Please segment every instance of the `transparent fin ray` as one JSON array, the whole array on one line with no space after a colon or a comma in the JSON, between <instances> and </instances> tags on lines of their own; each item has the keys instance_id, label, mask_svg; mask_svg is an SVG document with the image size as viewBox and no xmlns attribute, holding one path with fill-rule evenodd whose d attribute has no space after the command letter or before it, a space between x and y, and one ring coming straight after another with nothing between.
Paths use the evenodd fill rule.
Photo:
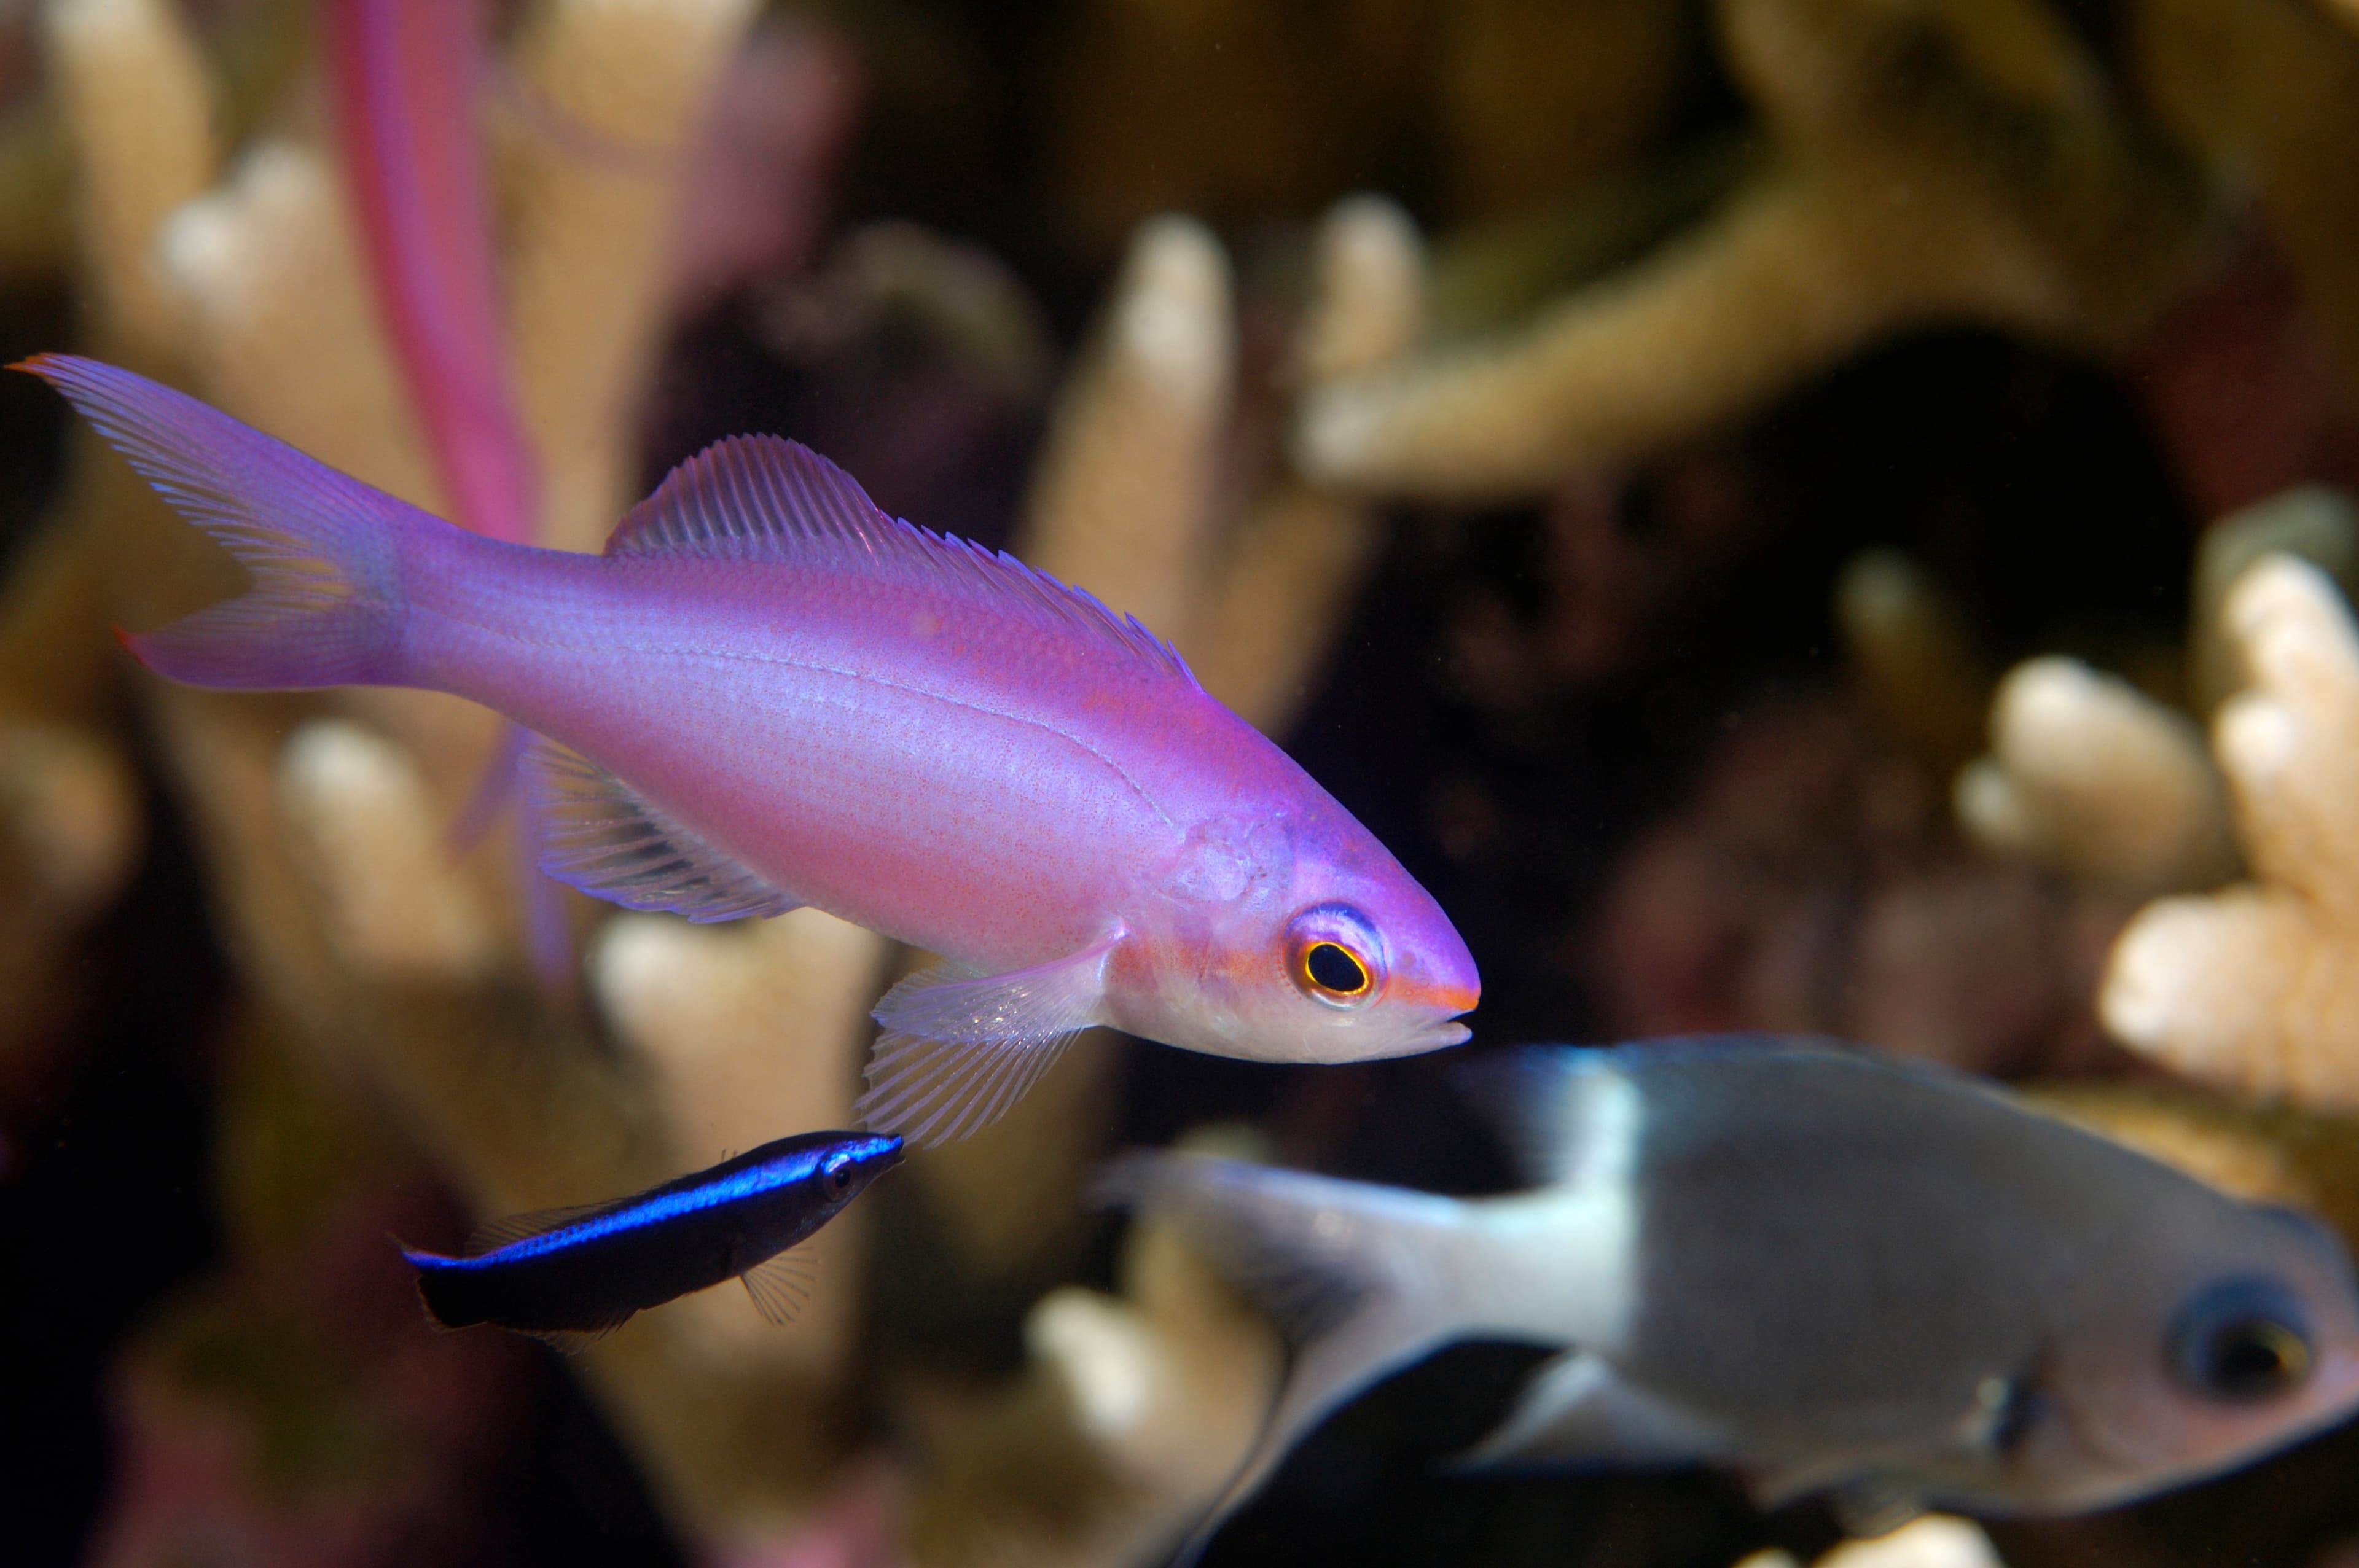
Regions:
<instances>
[{"instance_id":1,"label":"transparent fin ray","mask_svg":"<svg viewBox=\"0 0 2359 1568\"><path fill-rule=\"evenodd\" d=\"M1105 966L1119 935L1049 963L995 976L975 976L955 968L936 968L905 979L887 992L874 1014L885 1027L864 1073L865 1087L854 1109L870 1129L899 1135L910 1145L923 1148L966 1136L1001 1116L1058 1060L1078 1033L1101 1021Z\"/></svg>"},{"instance_id":2,"label":"transparent fin ray","mask_svg":"<svg viewBox=\"0 0 2359 1568\"><path fill-rule=\"evenodd\" d=\"M1141 668L1198 687L1177 649L1131 617L1115 613L1086 592L1057 581L1007 555L914 526L883 513L842 470L799 443L766 435L722 439L679 465L617 525L605 548L609 556L669 554L748 561L802 562L930 589L1045 628L1079 633Z\"/></svg>"},{"instance_id":3,"label":"transparent fin ray","mask_svg":"<svg viewBox=\"0 0 2359 1568\"><path fill-rule=\"evenodd\" d=\"M627 1312L610 1320L579 1329L546 1330L521 1330L569 1357L581 1355L608 1337L634 1314Z\"/></svg>"},{"instance_id":4,"label":"transparent fin ray","mask_svg":"<svg viewBox=\"0 0 2359 1568\"><path fill-rule=\"evenodd\" d=\"M479 1256L527 1238L548 1233L573 1222L599 1213L612 1206L605 1202L527 1211L487 1220L478 1225L468 1237L465 1256Z\"/></svg>"},{"instance_id":5,"label":"transparent fin ray","mask_svg":"<svg viewBox=\"0 0 2359 1568\"><path fill-rule=\"evenodd\" d=\"M548 874L592 895L634 910L669 912L699 924L772 916L798 907L799 901L776 887L593 762L547 738L535 738L523 762L531 798L542 828L540 866Z\"/></svg>"},{"instance_id":6,"label":"transparent fin ray","mask_svg":"<svg viewBox=\"0 0 2359 1568\"><path fill-rule=\"evenodd\" d=\"M782 1325L794 1320L808 1304L816 1287L817 1261L810 1247L798 1246L777 1254L747 1271L741 1278L747 1293L766 1321Z\"/></svg>"}]
</instances>

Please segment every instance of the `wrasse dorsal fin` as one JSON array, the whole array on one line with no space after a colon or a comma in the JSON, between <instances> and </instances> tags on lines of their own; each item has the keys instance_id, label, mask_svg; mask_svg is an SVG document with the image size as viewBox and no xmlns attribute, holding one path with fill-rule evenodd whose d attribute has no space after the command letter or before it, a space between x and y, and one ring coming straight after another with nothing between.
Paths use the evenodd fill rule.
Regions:
<instances>
[{"instance_id":1,"label":"wrasse dorsal fin","mask_svg":"<svg viewBox=\"0 0 2359 1568\"><path fill-rule=\"evenodd\" d=\"M946 967L906 978L888 991L873 1014L885 1028L864 1071L864 1089L854 1110L871 1130L896 1134L920 1149L962 1138L1000 1117L1054 1064L1079 1032L1101 1021L1106 962L1119 938L1113 935L1072 955L1017 971L978 977Z\"/></svg>"},{"instance_id":2,"label":"wrasse dorsal fin","mask_svg":"<svg viewBox=\"0 0 2359 1568\"><path fill-rule=\"evenodd\" d=\"M803 1245L786 1249L745 1272L741 1277L745 1290L763 1317L780 1326L794 1320L808 1304L816 1287L817 1261L813 1248Z\"/></svg>"},{"instance_id":3,"label":"wrasse dorsal fin","mask_svg":"<svg viewBox=\"0 0 2359 1568\"><path fill-rule=\"evenodd\" d=\"M540 867L548 874L596 897L636 910L676 913L697 924L773 916L799 907L799 902L593 762L547 738L536 738L523 759L527 784L541 827Z\"/></svg>"},{"instance_id":4,"label":"wrasse dorsal fin","mask_svg":"<svg viewBox=\"0 0 2359 1568\"><path fill-rule=\"evenodd\" d=\"M1506 1419L1477 1444L1450 1463L1453 1471L1480 1472L1582 1463L1635 1465L1690 1463L1727 1454L1732 1447L1726 1433L1712 1423L1628 1382L1600 1357L1577 1348L1548 1360L1527 1380Z\"/></svg>"},{"instance_id":5,"label":"wrasse dorsal fin","mask_svg":"<svg viewBox=\"0 0 2359 1568\"><path fill-rule=\"evenodd\" d=\"M1173 646L1131 617L1114 613L1091 595L1028 568L1011 556L915 526L880 511L855 481L832 462L797 442L771 436L742 436L720 440L680 464L616 526L605 548L608 556L664 555L811 565L864 577L931 588L999 614L1020 617L1049 629L1081 633L1119 656L1196 687L1195 678Z\"/></svg>"},{"instance_id":6,"label":"wrasse dorsal fin","mask_svg":"<svg viewBox=\"0 0 2359 1568\"><path fill-rule=\"evenodd\" d=\"M527 1211L484 1221L470 1232L462 1256L481 1256L526 1238L549 1233L613 1207L611 1201Z\"/></svg>"}]
</instances>

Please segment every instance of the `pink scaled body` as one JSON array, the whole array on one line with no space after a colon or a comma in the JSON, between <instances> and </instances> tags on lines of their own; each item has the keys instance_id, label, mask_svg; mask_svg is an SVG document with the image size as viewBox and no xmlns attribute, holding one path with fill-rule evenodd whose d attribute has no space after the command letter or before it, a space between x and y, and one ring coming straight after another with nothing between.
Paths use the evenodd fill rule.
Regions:
<instances>
[{"instance_id":1,"label":"pink scaled body","mask_svg":"<svg viewBox=\"0 0 2359 1568\"><path fill-rule=\"evenodd\" d=\"M677 470L593 558L474 537L355 482L181 395L108 367L51 355L35 362L165 494L255 572L251 592L130 643L160 673L200 685L259 688L385 683L443 690L484 702L548 739L531 760L549 871L613 901L710 921L811 904L944 955L952 968L908 979L886 998L864 1111L873 1126L924 1142L972 1130L1012 1103L1080 1028L1102 1022L1184 1048L1266 1060L1329 1062L1407 1054L1460 1042L1479 987L1470 955L1440 910L1372 836L1281 752L1197 687L1176 654L1143 628L1012 560L884 517L840 470L794 444L759 437L722 442Z\"/></svg>"}]
</instances>

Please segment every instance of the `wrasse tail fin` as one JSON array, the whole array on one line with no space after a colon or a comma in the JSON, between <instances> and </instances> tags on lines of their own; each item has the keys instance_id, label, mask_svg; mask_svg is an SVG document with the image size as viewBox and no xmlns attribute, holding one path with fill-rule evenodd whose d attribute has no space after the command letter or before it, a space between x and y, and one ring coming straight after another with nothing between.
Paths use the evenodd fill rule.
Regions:
<instances>
[{"instance_id":1,"label":"wrasse tail fin","mask_svg":"<svg viewBox=\"0 0 2359 1568\"><path fill-rule=\"evenodd\" d=\"M398 682L403 608L397 557L406 538L450 526L179 392L126 371L75 356L45 353L16 366L47 381L72 403L166 502L226 548L253 577L248 590L151 633L123 635L126 647L158 673L188 684L222 688L288 689Z\"/></svg>"},{"instance_id":2,"label":"wrasse tail fin","mask_svg":"<svg viewBox=\"0 0 2359 1568\"><path fill-rule=\"evenodd\" d=\"M950 968L934 968L905 979L888 991L873 1014L884 1028L864 1072L864 1088L853 1109L870 1130L899 1135L911 1147L929 1147L967 1136L997 1119L1045 1074L1081 1031L1101 1021L1106 962L1120 936L1114 935L1064 958L1003 974L975 977Z\"/></svg>"},{"instance_id":3,"label":"wrasse tail fin","mask_svg":"<svg viewBox=\"0 0 2359 1568\"><path fill-rule=\"evenodd\" d=\"M1626 1382L1603 1358L1577 1348L1545 1362L1528 1379L1507 1418L1479 1444L1450 1463L1452 1470L1473 1473L1571 1464L1677 1465L1724 1455L1731 1450L1725 1435L1712 1423Z\"/></svg>"},{"instance_id":4,"label":"wrasse tail fin","mask_svg":"<svg viewBox=\"0 0 2359 1568\"><path fill-rule=\"evenodd\" d=\"M537 812L541 830L540 867L547 874L596 897L636 910L677 913L695 924L773 916L798 907L800 901L777 888L601 766L555 741L538 737L526 752L523 763L529 800Z\"/></svg>"},{"instance_id":5,"label":"wrasse tail fin","mask_svg":"<svg viewBox=\"0 0 2359 1568\"><path fill-rule=\"evenodd\" d=\"M868 579L922 587L1038 627L1083 636L1125 663L1201 689L1176 648L1132 617L1114 612L1090 594L1028 568L1014 557L912 525L881 512L851 476L801 444L768 435L724 438L681 463L615 527L605 549L608 555L687 555L716 559L795 563L823 567Z\"/></svg>"},{"instance_id":6,"label":"wrasse tail fin","mask_svg":"<svg viewBox=\"0 0 2359 1568\"><path fill-rule=\"evenodd\" d=\"M1100 1198L1169 1217L1234 1283L1269 1312L1292 1350L1284 1385L1251 1450L1174 1562L1191 1564L1231 1514L1262 1486L1294 1445L1337 1409L1386 1376L1425 1357L1454 1331L1448 1292L1454 1271L1441 1247L1457 1205L1446 1198L1197 1155L1136 1153L1113 1162L1099 1181Z\"/></svg>"},{"instance_id":7,"label":"wrasse tail fin","mask_svg":"<svg viewBox=\"0 0 2359 1568\"><path fill-rule=\"evenodd\" d=\"M746 1292L766 1321L782 1325L793 1321L809 1303L816 1285L816 1260L810 1248L799 1245L777 1254L749 1270L741 1276Z\"/></svg>"},{"instance_id":8,"label":"wrasse tail fin","mask_svg":"<svg viewBox=\"0 0 2359 1568\"><path fill-rule=\"evenodd\" d=\"M611 1207L611 1203L596 1203L527 1211L484 1221L472 1230L466 1244L466 1256L480 1256L525 1238L544 1234Z\"/></svg>"}]
</instances>

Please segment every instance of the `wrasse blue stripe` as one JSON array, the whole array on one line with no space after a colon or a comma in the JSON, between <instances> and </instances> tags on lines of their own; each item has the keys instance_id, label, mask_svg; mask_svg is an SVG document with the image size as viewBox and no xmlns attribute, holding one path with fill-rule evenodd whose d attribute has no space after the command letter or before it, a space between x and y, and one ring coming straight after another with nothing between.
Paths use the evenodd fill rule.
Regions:
<instances>
[{"instance_id":1,"label":"wrasse blue stripe","mask_svg":"<svg viewBox=\"0 0 2359 1568\"><path fill-rule=\"evenodd\" d=\"M538 1336L572 1350L610 1331L634 1313L732 1278L741 1278L765 1314L781 1322L798 1308L808 1289L807 1271L785 1257L903 1156L899 1138L855 1132L817 1132L774 1141L711 1168L594 1208L515 1217L485 1227L484 1243L455 1258L404 1248L405 1255L419 1271L419 1290L433 1320L450 1328L487 1322Z\"/></svg>"}]
</instances>

